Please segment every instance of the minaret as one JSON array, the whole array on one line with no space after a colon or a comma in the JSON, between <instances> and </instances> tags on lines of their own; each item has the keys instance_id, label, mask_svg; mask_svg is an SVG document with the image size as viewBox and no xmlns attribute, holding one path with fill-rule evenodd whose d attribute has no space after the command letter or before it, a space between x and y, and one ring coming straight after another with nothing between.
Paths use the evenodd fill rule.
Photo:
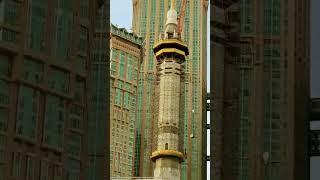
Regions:
<instances>
[{"instance_id":1,"label":"minaret","mask_svg":"<svg viewBox=\"0 0 320 180\"><path fill-rule=\"evenodd\" d=\"M181 180L181 163L184 159L180 143L184 140L179 138L179 130L183 127L179 120L182 113L180 110L180 102L181 86L183 79L184 68L183 63L189 52L187 46L180 38L180 34L176 34L177 23L178 25L177 17L177 13L174 6L176 1L171 0L171 7L167 14L167 20L164 33L160 38L159 42L155 44L154 51L158 64L159 85L160 90L159 103L158 130L157 150L152 153L151 159L155 162L154 177L169 180Z\"/></svg>"}]
</instances>

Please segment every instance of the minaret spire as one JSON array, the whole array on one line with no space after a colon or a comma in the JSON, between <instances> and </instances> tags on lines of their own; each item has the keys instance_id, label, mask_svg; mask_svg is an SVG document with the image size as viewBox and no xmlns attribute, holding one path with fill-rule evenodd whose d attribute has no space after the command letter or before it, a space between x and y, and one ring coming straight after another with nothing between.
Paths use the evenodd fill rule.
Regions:
<instances>
[{"instance_id":1,"label":"minaret spire","mask_svg":"<svg viewBox=\"0 0 320 180\"><path fill-rule=\"evenodd\" d=\"M176 12L175 7L176 2L175 0L171 0L171 6L168 12L167 13L167 19L165 27L165 37L168 38L175 37L176 35L176 28L178 24L178 19L177 21L178 16L177 15L177 10Z\"/></svg>"},{"instance_id":2,"label":"minaret spire","mask_svg":"<svg viewBox=\"0 0 320 180\"><path fill-rule=\"evenodd\" d=\"M170 180L181 180L181 164L184 160L183 147L183 133L182 128L185 126L181 120L183 112L181 110L182 103L184 99L180 96L183 91L184 87L184 64L186 57L189 53L187 45L179 38L176 29L178 24L177 17L177 13L175 9L175 0L171 0L171 7L167 14L167 19L165 29L165 38L160 37L160 41L153 46L154 53L156 57L158 70L157 75L159 79L159 107L157 128L158 126L157 147L152 153L151 159L155 162L154 177L158 178L162 178Z\"/></svg>"}]
</instances>

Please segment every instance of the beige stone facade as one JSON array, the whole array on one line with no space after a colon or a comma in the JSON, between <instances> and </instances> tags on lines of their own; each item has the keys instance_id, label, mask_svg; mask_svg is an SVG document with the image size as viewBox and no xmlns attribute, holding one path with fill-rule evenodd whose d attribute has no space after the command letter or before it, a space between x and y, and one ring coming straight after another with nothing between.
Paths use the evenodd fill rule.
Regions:
<instances>
[{"instance_id":1,"label":"beige stone facade","mask_svg":"<svg viewBox=\"0 0 320 180\"><path fill-rule=\"evenodd\" d=\"M137 79L141 61L142 61L141 57L142 47L141 49L142 39L128 32L124 29L122 29L112 26L111 29L111 39L110 43L111 47L111 59L110 67L111 71L110 88L110 100L111 104L110 108L110 118L111 122L110 125L111 129L110 150L111 177L116 176L124 177L133 176L135 147L135 145L136 113Z\"/></svg>"}]
</instances>

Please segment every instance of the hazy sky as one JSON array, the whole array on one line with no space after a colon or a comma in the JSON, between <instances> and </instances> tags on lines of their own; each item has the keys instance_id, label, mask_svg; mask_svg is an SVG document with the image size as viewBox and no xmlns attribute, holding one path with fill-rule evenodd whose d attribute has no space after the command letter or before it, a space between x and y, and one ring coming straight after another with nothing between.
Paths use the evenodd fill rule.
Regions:
<instances>
[{"instance_id":1,"label":"hazy sky","mask_svg":"<svg viewBox=\"0 0 320 180\"><path fill-rule=\"evenodd\" d=\"M320 25L319 21L320 13L319 8L320 10L320 0L312 0L311 9L311 67L311 97L320 97L320 47ZM123 27L130 30L132 21L132 0L110 0L110 4L111 10L110 14L111 16L111 23L119 25L119 27ZM311 180L320 180L320 157L318 158L311 158ZM208 72L207 76L208 80L208 91L210 88L210 81L209 77L210 77L209 73L210 61L209 59L210 55L210 50L209 45L210 39L208 39L208 63L207 68L208 66ZM210 34L206 37L210 38ZM208 35L210 32L208 29ZM210 145L207 149L209 150Z\"/></svg>"}]
</instances>

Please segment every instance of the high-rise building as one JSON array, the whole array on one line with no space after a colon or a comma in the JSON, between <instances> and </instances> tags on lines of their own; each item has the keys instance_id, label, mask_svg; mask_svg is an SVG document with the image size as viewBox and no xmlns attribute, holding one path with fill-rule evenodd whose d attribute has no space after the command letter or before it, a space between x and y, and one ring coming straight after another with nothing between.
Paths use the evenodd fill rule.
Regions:
<instances>
[{"instance_id":1,"label":"high-rise building","mask_svg":"<svg viewBox=\"0 0 320 180\"><path fill-rule=\"evenodd\" d=\"M216 0L211 3L212 18L211 23L213 31L211 45L212 63L211 61L212 81L211 85L213 108L212 116L211 159L211 178L219 180L225 179L240 180L276 180L285 179L289 180L308 179L309 175L308 140L309 76L309 10L310 2L306 0L265 0L261 1L245 0Z\"/></svg>"},{"instance_id":2,"label":"high-rise building","mask_svg":"<svg viewBox=\"0 0 320 180\"><path fill-rule=\"evenodd\" d=\"M183 143L184 145L183 150L186 154L186 160L182 163L181 172L181 176L183 180L192 179L192 180L205 179L206 164L204 157L206 154L206 94L206 61L207 45L206 41L207 21L207 12L208 0L189 0L187 2L182 39L187 43L190 53L186 60L185 80L183 96L184 103L181 107L183 112L181 117L184 125L183 129L184 133ZM158 99L157 95L159 92L156 88L157 81L156 74L157 70L156 65L156 59L153 52L153 46L159 38L160 33L164 32L164 27L166 20L166 13L170 7L170 0L133 0L133 31L141 36L145 39L145 46L144 61L141 67L140 71L138 87L138 96L137 121L141 124L141 128L138 133L137 141L139 144L137 150L139 150L136 162L136 176L141 176L148 177L153 176L155 165L150 159L151 153L156 150L157 142ZM176 0L176 8L179 16L181 0Z\"/></svg>"},{"instance_id":3,"label":"high-rise building","mask_svg":"<svg viewBox=\"0 0 320 180\"><path fill-rule=\"evenodd\" d=\"M90 93L89 102L90 104L88 124L88 138L87 149L88 159L86 163L87 167L86 180L91 180L102 179L103 176L106 180L110 175L109 150L110 139L108 138L110 134L109 128L110 122L108 120L110 110L109 105L109 87L107 81L110 77L109 68L109 60L110 54L109 54L110 28L110 20L109 13L110 1L105 1L98 9L95 19L95 27L93 40L94 44L94 48L91 52L92 56L90 83L89 89Z\"/></svg>"},{"instance_id":4,"label":"high-rise building","mask_svg":"<svg viewBox=\"0 0 320 180\"><path fill-rule=\"evenodd\" d=\"M1 0L0 5L0 111L0 179L5 180L11 179L22 180L45 179L72 179L83 180L85 176L87 157L87 141L89 94L90 80L91 54L94 24L96 9L104 3L100 1L80 0L78 4L71 1L59 0L48 1L36 0L23 1Z\"/></svg>"},{"instance_id":5,"label":"high-rise building","mask_svg":"<svg viewBox=\"0 0 320 180\"><path fill-rule=\"evenodd\" d=\"M128 177L134 175L135 145L136 141L135 137L136 123L136 118L138 75L141 63L142 63L142 42L143 44L142 38L129 32L123 28L118 28L111 24L111 38L110 42L111 48L110 55L111 53L110 68L111 77L110 80L110 125L111 129L110 153L111 177Z\"/></svg>"}]
</instances>

